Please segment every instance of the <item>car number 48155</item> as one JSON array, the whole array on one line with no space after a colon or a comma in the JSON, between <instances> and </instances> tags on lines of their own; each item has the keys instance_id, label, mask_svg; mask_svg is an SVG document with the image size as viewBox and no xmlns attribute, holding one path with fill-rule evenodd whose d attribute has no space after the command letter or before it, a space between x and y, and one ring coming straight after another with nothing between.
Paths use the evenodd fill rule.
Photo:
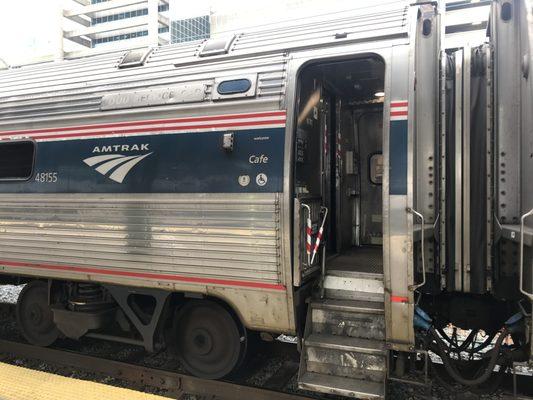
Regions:
<instances>
[{"instance_id":1,"label":"car number 48155","mask_svg":"<svg viewBox=\"0 0 533 400\"><path fill-rule=\"evenodd\" d=\"M40 183L54 183L58 181L58 173L56 172L39 172L35 174L35 181L39 182Z\"/></svg>"}]
</instances>

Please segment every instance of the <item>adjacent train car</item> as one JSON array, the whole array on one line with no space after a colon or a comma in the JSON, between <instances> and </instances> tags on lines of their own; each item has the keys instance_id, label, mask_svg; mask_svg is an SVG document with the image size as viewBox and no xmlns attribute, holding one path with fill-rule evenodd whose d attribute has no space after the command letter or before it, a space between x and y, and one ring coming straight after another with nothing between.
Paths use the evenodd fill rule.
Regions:
<instances>
[{"instance_id":1,"label":"adjacent train car","mask_svg":"<svg viewBox=\"0 0 533 400\"><path fill-rule=\"evenodd\" d=\"M392 1L339 14L311 18L296 26L285 25L193 42L0 70L0 269L2 281L26 283L17 306L17 321L27 341L47 347L60 337L79 338L86 336L141 345L150 350L174 347L185 367L196 376L218 379L238 371L255 337L282 333L298 336L301 351L300 388L360 398L384 398L390 376L402 377L409 359L414 363L428 350L438 354L445 364L444 378L477 390L486 382L497 364L503 372L510 363L531 358L532 222L533 193L530 187L533 153L531 110L532 7L528 0L494 0L487 44L446 46L444 4ZM482 361L471 361L472 375L452 356L465 351L472 355L485 351ZM449 324L472 332L462 343L445 329ZM513 345L502 341L511 334Z\"/></svg>"}]
</instances>

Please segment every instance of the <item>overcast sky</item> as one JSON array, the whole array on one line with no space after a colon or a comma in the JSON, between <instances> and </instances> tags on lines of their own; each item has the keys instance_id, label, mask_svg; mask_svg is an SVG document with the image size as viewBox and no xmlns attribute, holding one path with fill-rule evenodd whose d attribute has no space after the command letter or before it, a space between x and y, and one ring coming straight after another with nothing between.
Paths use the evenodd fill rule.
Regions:
<instances>
[{"instance_id":1,"label":"overcast sky","mask_svg":"<svg viewBox=\"0 0 533 400\"><path fill-rule=\"evenodd\" d=\"M63 4L73 5L72 0L0 0L0 58L9 64L21 64L37 58L52 55L58 47L59 29L61 21L60 17ZM210 11L219 14L239 15L237 23L242 23L245 28L256 25L264 18L267 23L278 18L292 18L315 12L319 14L329 10L345 10L353 7L357 4L371 5L373 1L384 1L382 0L270 0L266 2L260 2L253 0L196 0L192 1L173 0L178 7L170 7L174 15L170 15L170 19L186 18L204 14ZM74 50L69 49L69 45L67 40L65 51ZM279 15L282 8L284 11Z\"/></svg>"},{"instance_id":2,"label":"overcast sky","mask_svg":"<svg viewBox=\"0 0 533 400\"><path fill-rule=\"evenodd\" d=\"M21 60L29 59L33 56L43 56L54 52L54 40L58 27L58 18L60 0L25 0L22 2L19 0L0 0L0 57L9 63L16 63ZM22 3L24 7L23 13L21 7Z\"/></svg>"},{"instance_id":3,"label":"overcast sky","mask_svg":"<svg viewBox=\"0 0 533 400\"><path fill-rule=\"evenodd\" d=\"M58 32L60 21L59 16L64 4L69 7L76 6L74 2L67 0L0 0L0 58L4 59L8 64L20 64L36 58L47 56L54 53L57 48ZM368 0L333 0L329 3L322 0L271 0L267 3L259 2L252 0L196 0L192 1L173 0L180 6L170 8L174 15L168 15L173 19L204 15L211 10L212 12L237 15L241 13L248 16L242 20L245 25L247 19L251 24L255 24L257 19L267 11L271 12L284 6L289 2L291 8L299 8L300 4L305 8L316 8L318 12L322 12L316 5L321 4L321 8L333 6L332 2L338 6L342 4L349 8L355 3L368 4ZM69 51L68 44L65 50Z\"/></svg>"}]
</instances>

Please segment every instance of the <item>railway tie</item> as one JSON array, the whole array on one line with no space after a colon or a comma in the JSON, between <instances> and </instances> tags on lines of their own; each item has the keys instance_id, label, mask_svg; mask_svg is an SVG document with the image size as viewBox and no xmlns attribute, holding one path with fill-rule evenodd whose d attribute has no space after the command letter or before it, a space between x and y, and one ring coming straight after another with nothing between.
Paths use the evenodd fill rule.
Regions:
<instances>
[{"instance_id":1,"label":"railway tie","mask_svg":"<svg viewBox=\"0 0 533 400\"><path fill-rule=\"evenodd\" d=\"M136 387L143 387L147 386L167 390L165 397L176 398L183 398L186 394L199 396L203 398L221 400L249 399L260 400L311 400L310 397L243 385L230 382L203 379L170 371L152 368L81 354L75 352L37 346L6 340L0 340L0 353L14 355L21 358L36 359L46 362L79 369L101 375L107 376L132 383Z\"/></svg>"}]
</instances>

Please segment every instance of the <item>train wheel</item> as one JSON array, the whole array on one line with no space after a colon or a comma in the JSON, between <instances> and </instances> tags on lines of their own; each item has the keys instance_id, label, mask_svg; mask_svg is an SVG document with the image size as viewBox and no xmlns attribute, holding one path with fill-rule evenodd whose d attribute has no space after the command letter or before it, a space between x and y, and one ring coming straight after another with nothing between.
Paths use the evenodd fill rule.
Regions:
<instances>
[{"instance_id":1,"label":"train wheel","mask_svg":"<svg viewBox=\"0 0 533 400\"><path fill-rule=\"evenodd\" d=\"M47 283L40 281L32 281L26 285L21 292L18 300L16 309L17 323L23 335L29 343L40 346L48 346L54 343L59 336L59 332L53 321L53 317L52 312L48 303L48 292Z\"/></svg>"},{"instance_id":2,"label":"train wheel","mask_svg":"<svg viewBox=\"0 0 533 400\"><path fill-rule=\"evenodd\" d=\"M191 373L196 376L209 379L219 379L236 371L242 362L247 346L245 337L240 332L238 323L226 309L217 303L210 301L191 301L179 310L175 323L175 332L177 340L177 348L179 357L184 367Z\"/></svg>"}]
</instances>

